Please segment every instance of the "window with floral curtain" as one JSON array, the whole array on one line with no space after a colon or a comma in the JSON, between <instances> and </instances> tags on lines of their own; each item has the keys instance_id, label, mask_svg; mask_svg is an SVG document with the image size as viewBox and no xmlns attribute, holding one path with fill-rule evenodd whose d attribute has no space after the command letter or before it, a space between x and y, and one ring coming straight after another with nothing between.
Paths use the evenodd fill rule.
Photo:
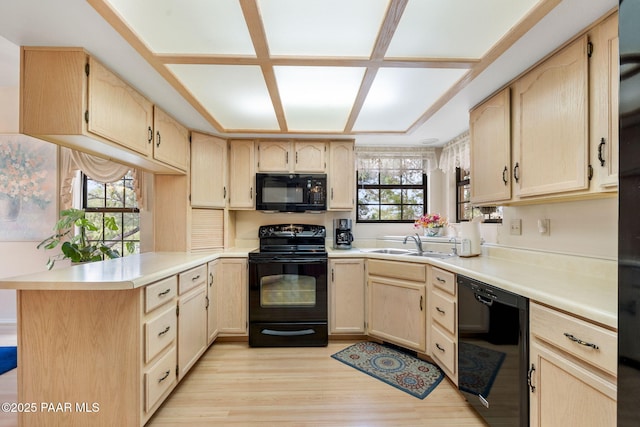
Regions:
<instances>
[{"instance_id":1,"label":"window with floral curtain","mask_svg":"<svg viewBox=\"0 0 640 427\"><path fill-rule=\"evenodd\" d=\"M372 223L410 223L427 211L427 172L436 168L436 158L434 149L425 150L415 149L398 150L380 149L369 147L356 147L357 167L357 206L356 221Z\"/></svg>"}]
</instances>

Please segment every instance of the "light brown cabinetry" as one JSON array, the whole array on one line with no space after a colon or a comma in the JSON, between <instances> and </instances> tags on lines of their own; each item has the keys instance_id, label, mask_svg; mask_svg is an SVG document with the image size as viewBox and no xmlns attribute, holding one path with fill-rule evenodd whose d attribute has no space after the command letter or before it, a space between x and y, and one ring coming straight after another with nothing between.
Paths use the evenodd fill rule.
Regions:
<instances>
[{"instance_id":1,"label":"light brown cabinetry","mask_svg":"<svg viewBox=\"0 0 640 427\"><path fill-rule=\"evenodd\" d=\"M365 334L365 282L364 259L330 259L329 264L330 281L329 286L329 326L331 334Z\"/></svg>"},{"instance_id":2,"label":"light brown cabinetry","mask_svg":"<svg viewBox=\"0 0 640 427\"><path fill-rule=\"evenodd\" d=\"M328 189L328 210L352 210L355 205L355 175L354 152L354 141L331 141L329 144L329 160Z\"/></svg>"},{"instance_id":3,"label":"light brown cabinetry","mask_svg":"<svg viewBox=\"0 0 640 427\"><path fill-rule=\"evenodd\" d=\"M220 260L215 260L210 262L209 262L207 267L208 271L207 298L207 341L209 345L215 340L219 333L218 320L218 299L219 301L218 288L219 284L222 279L221 273Z\"/></svg>"},{"instance_id":4,"label":"light brown cabinetry","mask_svg":"<svg viewBox=\"0 0 640 427\"><path fill-rule=\"evenodd\" d=\"M506 88L472 110L470 114L471 164L471 202L475 204L490 203L501 201L508 201L511 197L511 126L510 89Z\"/></svg>"},{"instance_id":5,"label":"light brown cabinetry","mask_svg":"<svg viewBox=\"0 0 640 427\"><path fill-rule=\"evenodd\" d=\"M619 51L618 28L618 15L616 11L590 32L590 40L593 44L593 50L590 62L590 75L591 113L590 117L591 141L591 163L594 169L594 178L599 191L613 191L617 189L618 182L619 110Z\"/></svg>"},{"instance_id":6,"label":"light brown cabinetry","mask_svg":"<svg viewBox=\"0 0 640 427\"><path fill-rule=\"evenodd\" d=\"M530 402L531 426L543 427L574 425L616 425L616 403L617 333L578 318L532 302L530 306Z\"/></svg>"},{"instance_id":7,"label":"light brown cabinetry","mask_svg":"<svg viewBox=\"0 0 640 427\"><path fill-rule=\"evenodd\" d=\"M427 309L426 292L426 266L422 264L370 259L368 263L367 296L367 330L369 335L409 348L422 352L426 352L426 313Z\"/></svg>"},{"instance_id":8,"label":"light brown cabinetry","mask_svg":"<svg viewBox=\"0 0 640 427\"><path fill-rule=\"evenodd\" d=\"M325 172L326 168L326 163L325 159L326 151L326 143L323 141L259 141L257 155L258 155L257 164L258 172L298 172L321 173Z\"/></svg>"},{"instance_id":9,"label":"light brown cabinetry","mask_svg":"<svg viewBox=\"0 0 640 427\"><path fill-rule=\"evenodd\" d=\"M253 140L231 140L229 143L229 209L253 209L255 206L255 200L254 196L255 192L255 149Z\"/></svg>"},{"instance_id":10,"label":"light brown cabinetry","mask_svg":"<svg viewBox=\"0 0 640 427\"><path fill-rule=\"evenodd\" d=\"M187 168L187 146L184 139L186 129L158 109L142 95L80 48L54 48L22 47L20 132L54 143L158 173L184 173ZM159 147L154 136L161 134Z\"/></svg>"},{"instance_id":11,"label":"light brown cabinetry","mask_svg":"<svg viewBox=\"0 0 640 427\"><path fill-rule=\"evenodd\" d=\"M457 349L458 345L457 338L457 287L454 274L436 267L429 266L428 270L430 295L429 300L429 310L431 334L429 338L430 346L430 355L453 382L458 384L457 371Z\"/></svg>"},{"instance_id":12,"label":"light brown cabinetry","mask_svg":"<svg viewBox=\"0 0 640 427\"><path fill-rule=\"evenodd\" d=\"M247 258L220 258L218 267L221 268L221 279L218 283L218 306L219 336L246 336L248 333L248 293L247 262Z\"/></svg>"},{"instance_id":13,"label":"light brown cabinetry","mask_svg":"<svg viewBox=\"0 0 640 427\"><path fill-rule=\"evenodd\" d=\"M214 136L193 132L191 135L191 194L191 206L199 208L224 208L226 205L227 189L227 141Z\"/></svg>"},{"instance_id":14,"label":"light brown cabinetry","mask_svg":"<svg viewBox=\"0 0 640 427\"><path fill-rule=\"evenodd\" d=\"M207 292L207 266L203 265L179 274L178 323L178 357L179 379L183 377L204 352L208 344L207 337L207 312L206 308Z\"/></svg>"},{"instance_id":15,"label":"light brown cabinetry","mask_svg":"<svg viewBox=\"0 0 640 427\"><path fill-rule=\"evenodd\" d=\"M515 181L515 196L520 198L587 189L589 185L588 170L589 165L588 152L589 131L588 126L588 70L587 35L579 38L545 61L516 81L513 88L513 145L514 149L513 168L513 177Z\"/></svg>"}]
</instances>

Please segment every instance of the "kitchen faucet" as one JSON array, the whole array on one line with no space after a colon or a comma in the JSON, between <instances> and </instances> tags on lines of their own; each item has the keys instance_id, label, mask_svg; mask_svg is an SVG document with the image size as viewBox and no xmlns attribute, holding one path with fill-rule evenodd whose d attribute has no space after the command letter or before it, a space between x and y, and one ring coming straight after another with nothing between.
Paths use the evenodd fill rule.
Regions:
<instances>
[{"instance_id":1,"label":"kitchen faucet","mask_svg":"<svg viewBox=\"0 0 640 427\"><path fill-rule=\"evenodd\" d=\"M451 238L450 237L449 242L453 242L452 253L453 255L457 255L457 244L458 242L455 236Z\"/></svg>"},{"instance_id":2,"label":"kitchen faucet","mask_svg":"<svg viewBox=\"0 0 640 427\"><path fill-rule=\"evenodd\" d=\"M414 235L405 236L403 243L404 244L406 244L408 239L411 238L413 239L416 245L418 251L421 255L423 253L422 242L418 233Z\"/></svg>"}]
</instances>

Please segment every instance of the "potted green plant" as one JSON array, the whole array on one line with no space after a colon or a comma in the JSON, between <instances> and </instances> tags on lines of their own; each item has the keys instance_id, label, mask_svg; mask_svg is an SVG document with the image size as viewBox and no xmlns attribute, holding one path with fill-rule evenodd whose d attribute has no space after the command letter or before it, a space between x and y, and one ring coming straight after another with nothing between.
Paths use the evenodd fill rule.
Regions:
<instances>
[{"instance_id":1,"label":"potted green plant","mask_svg":"<svg viewBox=\"0 0 640 427\"><path fill-rule=\"evenodd\" d=\"M103 243L89 242L87 238L87 231L100 231L99 227L86 218L84 210L73 208L61 211L60 218L56 223L54 227L55 233L42 241L37 247L39 249L43 247L46 250L53 249L61 244L61 253L49 258L46 266L50 270L54 265L56 260L61 259L69 259L74 263L78 263L99 261L106 257L111 259L120 257L119 253ZM105 217L104 222L105 229L113 230L119 230L114 217ZM73 232L77 227L78 233Z\"/></svg>"}]
</instances>

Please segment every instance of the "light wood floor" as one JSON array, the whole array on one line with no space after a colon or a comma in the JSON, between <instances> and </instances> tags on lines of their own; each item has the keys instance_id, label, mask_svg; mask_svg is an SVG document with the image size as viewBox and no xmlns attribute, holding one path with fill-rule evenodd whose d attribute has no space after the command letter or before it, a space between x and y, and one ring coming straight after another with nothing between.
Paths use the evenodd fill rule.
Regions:
<instances>
[{"instance_id":1,"label":"light wood floor","mask_svg":"<svg viewBox=\"0 0 640 427\"><path fill-rule=\"evenodd\" d=\"M327 348L249 348L246 343L223 342L212 345L183 381L179 385L147 424L152 427L179 426L360 426L471 426L485 427L484 423L458 393L455 387L446 379L429 395L423 401L332 359L330 355L350 345L353 341L332 341ZM0 376L0 402L16 402L16 369ZM0 427L12 427L17 425L17 418L11 414L0 413ZM7 333L0 328L0 345L11 345L2 343Z\"/></svg>"}]
</instances>

